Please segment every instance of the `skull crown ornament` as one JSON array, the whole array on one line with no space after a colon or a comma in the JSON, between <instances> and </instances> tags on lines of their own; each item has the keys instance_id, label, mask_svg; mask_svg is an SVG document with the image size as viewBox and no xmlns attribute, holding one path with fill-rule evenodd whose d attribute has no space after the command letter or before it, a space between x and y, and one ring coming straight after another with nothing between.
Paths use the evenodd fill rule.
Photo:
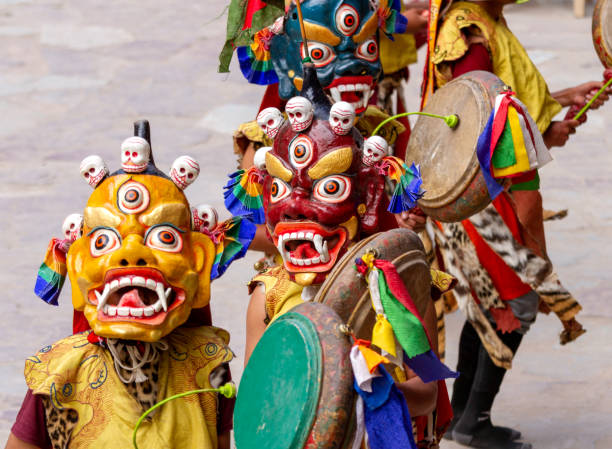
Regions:
<instances>
[{"instance_id":1,"label":"skull crown ornament","mask_svg":"<svg viewBox=\"0 0 612 449\"><path fill-rule=\"evenodd\" d=\"M93 189L109 174L109 170L104 160L99 155L92 155L82 159L80 166L80 171L81 175L88 183Z\"/></svg>"},{"instance_id":2,"label":"skull crown ornament","mask_svg":"<svg viewBox=\"0 0 612 449\"><path fill-rule=\"evenodd\" d=\"M151 152L150 144L144 139L138 136L134 136L126 139L121 146L121 161L122 169L127 173L139 173L144 171L148 165Z\"/></svg>"},{"instance_id":3,"label":"skull crown ornament","mask_svg":"<svg viewBox=\"0 0 612 449\"><path fill-rule=\"evenodd\" d=\"M172 163L170 173L170 177L179 188L184 189L193 183L197 178L200 172L200 167L198 162L193 158L189 156L181 156Z\"/></svg>"},{"instance_id":4,"label":"skull crown ornament","mask_svg":"<svg viewBox=\"0 0 612 449\"><path fill-rule=\"evenodd\" d=\"M181 156L173 163L170 178L155 166L151 152L149 126L147 121L135 123L135 135L125 140L121 146L121 169L111 174L102 158L95 156L86 157L80 164L80 174L94 189L82 214L70 214L62 224L62 240L53 239L49 247L43 274L34 291L48 303L56 303L62 283L51 285L45 279L61 279L48 276L49 266L55 267L62 280L67 273L73 287L72 298L74 309L83 314L95 334L101 337L155 342L186 321L192 310L204 307L208 304L215 255L223 253L224 245L218 250L215 242L222 242L225 230L241 223L233 217L230 224L218 224L217 212L211 206L201 205L192 210L183 192L184 188L194 182L199 172L199 164L190 156ZM241 257L251 241L247 239L242 242L244 252L232 259ZM216 267L215 278L222 272Z\"/></svg>"},{"instance_id":5,"label":"skull crown ornament","mask_svg":"<svg viewBox=\"0 0 612 449\"><path fill-rule=\"evenodd\" d=\"M349 133L355 122L356 115L354 107L349 102L341 101L332 105L329 118L330 124L335 133L341 135L345 135Z\"/></svg>"},{"instance_id":6,"label":"skull crown ornament","mask_svg":"<svg viewBox=\"0 0 612 449\"><path fill-rule=\"evenodd\" d=\"M278 133L278 131L283 123L284 122L284 118L280 110L274 107L269 107L262 110L257 116L257 123L267 136L269 139L274 139Z\"/></svg>"},{"instance_id":7,"label":"skull crown ornament","mask_svg":"<svg viewBox=\"0 0 612 449\"><path fill-rule=\"evenodd\" d=\"M365 141L363 153L363 163L368 166L372 166L379 162L388 152L388 144L386 140L380 136L376 135L370 137Z\"/></svg>"},{"instance_id":8,"label":"skull crown ornament","mask_svg":"<svg viewBox=\"0 0 612 449\"><path fill-rule=\"evenodd\" d=\"M285 111L289 120L281 125L272 148L260 148L261 159L265 159L265 164L256 164L266 174L263 183L263 198L267 231L276 245L291 279L302 285L320 284L349 247L365 234L377 232L380 226L379 217L385 215L383 202L384 176L363 163L363 138L354 126L355 112L351 104L341 103L333 107L317 81L316 68L304 65L304 84L300 96L291 98L287 103Z\"/></svg>"}]
</instances>

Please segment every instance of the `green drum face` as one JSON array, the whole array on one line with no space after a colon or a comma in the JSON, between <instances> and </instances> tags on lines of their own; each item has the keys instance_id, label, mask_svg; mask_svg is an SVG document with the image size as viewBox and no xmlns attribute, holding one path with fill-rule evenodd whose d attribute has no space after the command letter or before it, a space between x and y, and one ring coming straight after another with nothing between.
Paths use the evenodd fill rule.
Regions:
<instances>
[{"instance_id":1,"label":"green drum face","mask_svg":"<svg viewBox=\"0 0 612 449\"><path fill-rule=\"evenodd\" d=\"M326 305L308 303L299 306L282 316L269 326L253 352L241 379L234 414L235 441L238 449L287 449L340 447L345 440L354 400L354 395L349 357L350 341L338 330L342 320Z\"/></svg>"}]
</instances>

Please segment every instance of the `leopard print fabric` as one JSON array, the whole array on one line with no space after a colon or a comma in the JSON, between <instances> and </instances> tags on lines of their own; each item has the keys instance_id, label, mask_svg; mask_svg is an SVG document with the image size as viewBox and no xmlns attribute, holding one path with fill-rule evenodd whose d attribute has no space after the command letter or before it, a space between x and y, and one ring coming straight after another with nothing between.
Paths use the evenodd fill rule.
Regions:
<instances>
[{"instance_id":1,"label":"leopard print fabric","mask_svg":"<svg viewBox=\"0 0 612 449\"><path fill-rule=\"evenodd\" d=\"M129 393L138 401L142 408L143 412L151 407L157 402L158 386L158 363L145 363L141 368L142 373L146 376L146 380L143 382L134 382L124 383ZM119 355L122 363L125 365L132 365L127 351L121 351ZM118 368L121 372L120 374L124 377L129 377L130 373L122 368Z\"/></svg>"},{"instance_id":2,"label":"leopard print fabric","mask_svg":"<svg viewBox=\"0 0 612 449\"><path fill-rule=\"evenodd\" d=\"M53 449L63 449L67 448L72 432L76 425L78 420L78 415L76 411L71 409L59 409L53 406L49 397L41 397L44 407L48 434L49 434Z\"/></svg>"}]
</instances>

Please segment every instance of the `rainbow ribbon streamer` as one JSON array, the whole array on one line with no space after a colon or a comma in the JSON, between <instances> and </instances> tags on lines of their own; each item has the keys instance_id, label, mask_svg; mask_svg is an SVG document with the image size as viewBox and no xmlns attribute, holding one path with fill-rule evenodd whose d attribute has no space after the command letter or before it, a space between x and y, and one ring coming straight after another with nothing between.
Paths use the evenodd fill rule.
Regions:
<instances>
[{"instance_id":1,"label":"rainbow ribbon streamer","mask_svg":"<svg viewBox=\"0 0 612 449\"><path fill-rule=\"evenodd\" d=\"M38 270L34 291L37 296L49 304L57 306L60 293L64 283L67 271L66 264L66 255L63 247L63 242L57 238L53 238L50 242L47 249L44 260Z\"/></svg>"},{"instance_id":2,"label":"rainbow ribbon streamer","mask_svg":"<svg viewBox=\"0 0 612 449\"><path fill-rule=\"evenodd\" d=\"M417 206L417 201L422 198L425 192L422 188L422 179L419 165L412 164L409 168L400 158L392 156L385 156L380 163L380 172L391 179L397 184L389 204L388 211L394 213L400 213L412 209Z\"/></svg>"},{"instance_id":3,"label":"rainbow ribbon streamer","mask_svg":"<svg viewBox=\"0 0 612 449\"><path fill-rule=\"evenodd\" d=\"M534 121L528 113L526 106L513 96L513 92L504 92L496 97L495 106L477 143L477 155L491 199L495 199L503 190L503 185L499 179L520 177L539 168L553 160Z\"/></svg>"},{"instance_id":4,"label":"rainbow ribbon streamer","mask_svg":"<svg viewBox=\"0 0 612 449\"><path fill-rule=\"evenodd\" d=\"M240 170L230 175L230 179L224 188L224 202L226 207L231 214L235 216L244 216L250 218L254 223L259 224L265 223L265 217L262 198L263 182L263 177L257 168L252 167L247 170Z\"/></svg>"},{"instance_id":5,"label":"rainbow ribbon streamer","mask_svg":"<svg viewBox=\"0 0 612 449\"><path fill-rule=\"evenodd\" d=\"M401 14L401 0L384 0L380 2L380 6L377 12L379 19L379 27L387 36L390 40L394 40L391 34L402 34L406 32L408 21L406 17Z\"/></svg>"},{"instance_id":6,"label":"rainbow ribbon streamer","mask_svg":"<svg viewBox=\"0 0 612 449\"><path fill-rule=\"evenodd\" d=\"M372 254L365 254L362 259L356 261L358 271L362 271L367 266L370 294L374 308L377 313L377 324L379 323L378 316L383 315L390 325L393 334L388 336L389 330L384 324L386 335L383 339L373 331L372 343L383 350L383 355L393 359L398 354L380 346L380 342L386 347L391 347L390 338L394 338L404 351L403 362L419 376L426 383L432 381L458 377L458 373L452 371L440 361L432 349L430 340L418 311L394 265L389 261L373 258ZM378 301L382 304L383 313L379 310Z\"/></svg>"},{"instance_id":7,"label":"rainbow ribbon streamer","mask_svg":"<svg viewBox=\"0 0 612 449\"><path fill-rule=\"evenodd\" d=\"M253 42L250 46L242 46L237 48L237 54L240 67L242 73L249 83L261 85L266 85L278 83L278 77L273 66L269 49L270 42L274 35L268 28L264 29L256 33Z\"/></svg>"},{"instance_id":8,"label":"rainbow ribbon streamer","mask_svg":"<svg viewBox=\"0 0 612 449\"><path fill-rule=\"evenodd\" d=\"M255 235L256 230L256 226L250 218L242 216L236 216L222 223L213 231L212 236L216 246L216 253L211 272L211 281L221 276L234 261L243 257L246 253Z\"/></svg>"}]
</instances>

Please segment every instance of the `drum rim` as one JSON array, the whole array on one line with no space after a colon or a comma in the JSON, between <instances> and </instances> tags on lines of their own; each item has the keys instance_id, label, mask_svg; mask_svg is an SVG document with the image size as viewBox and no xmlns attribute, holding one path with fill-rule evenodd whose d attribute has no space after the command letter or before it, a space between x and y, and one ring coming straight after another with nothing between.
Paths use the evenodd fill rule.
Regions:
<instances>
[{"instance_id":1,"label":"drum rim","mask_svg":"<svg viewBox=\"0 0 612 449\"><path fill-rule=\"evenodd\" d=\"M312 302L322 303L328 292L333 284L333 282L343 271L347 264L351 263L352 261L350 257L346 257L349 253L353 253L357 252L384 232L379 232L361 240L349 248L347 252L335 266L332 272L325 280L324 284L321 287Z\"/></svg>"},{"instance_id":2,"label":"drum rim","mask_svg":"<svg viewBox=\"0 0 612 449\"><path fill-rule=\"evenodd\" d=\"M608 43L604 36L604 30L608 30L609 26L607 28L604 19L604 13L608 13L608 24L612 18L612 4L611 0L597 0L593 13L592 26L592 34L594 47L603 65L608 68L612 68L612 48L608 48ZM596 41L601 40L601 45Z\"/></svg>"},{"instance_id":3,"label":"drum rim","mask_svg":"<svg viewBox=\"0 0 612 449\"><path fill-rule=\"evenodd\" d=\"M447 192L432 198L428 198L424 197L419 200L419 204L426 208L439 209L449 205L457 200L469 186L479 173L480 165L478 161L475 148L467 168L459 178L460 182ZM477 71L465 74L449 82L436 91L439 92L459 84L461 84L471 89L472 92L481 94L483 98L489 99L489 102L476 102L485 124L493 108L493 100L488 90L481 80L481 78L491 74L489 72ZM425 120L425 117L419 117L415 125L415 129L420 120ZM427 106L422 110L428 112Z\"/></svg>"}]
</instances>

